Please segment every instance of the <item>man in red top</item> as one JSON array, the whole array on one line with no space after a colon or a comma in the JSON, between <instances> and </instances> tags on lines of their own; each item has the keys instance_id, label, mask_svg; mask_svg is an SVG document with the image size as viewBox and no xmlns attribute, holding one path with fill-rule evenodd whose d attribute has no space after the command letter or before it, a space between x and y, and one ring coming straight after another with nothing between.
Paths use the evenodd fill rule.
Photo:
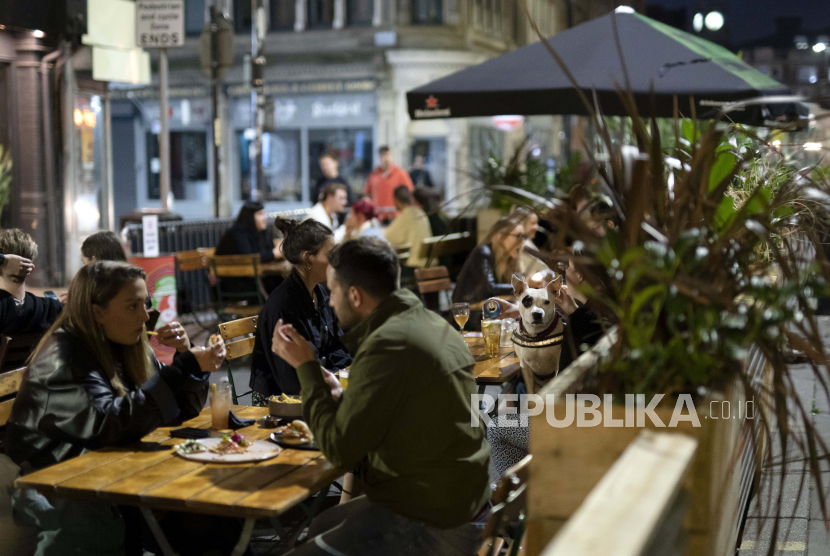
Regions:
<instances>
[{"instance_id":1,"label":"man in red top","mask_svg":"<svg viewBox=\"0 0 830 556\"><path fill-rule=\"evenodd\" d=\"M390 150L387 146L381 146L379 150L380 166L371 172L368 178L363 192L370 197L376 208L385 208L394 209L393 191L396 187L404 185L412 191L414 187L408 172L402 168L394 164ZM386 212L380 210L379 219L388 220L393 216L394 210Z\"/></svg>"}]
</instances>

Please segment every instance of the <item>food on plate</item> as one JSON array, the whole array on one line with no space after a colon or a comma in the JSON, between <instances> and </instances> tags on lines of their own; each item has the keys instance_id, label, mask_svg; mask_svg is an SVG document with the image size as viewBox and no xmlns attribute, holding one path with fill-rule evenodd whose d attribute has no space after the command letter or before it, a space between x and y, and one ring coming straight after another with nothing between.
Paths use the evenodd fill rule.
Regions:
<instances>
[{"instance_id":1,"label":"food on plate","mask_svg":"<svg viewBox=\"0 0 830 556\"><path fill-rule=\"evenodd\" d=\"M195 439L189 439L187 440L177 446L178 451L184 454L191 454L203 452L206 450L206 447Z\"/></svg>"},{"instance_id":2,"label":"food on plate","mask_svg":"<svg viewBox=\"0 0 830 556\"><path fill-rule=\"evenodd\" d=\"M210 448L211 452L223 455L239 454L246 453L250 445L250 444L241 434L237 433L232 435L223 435L221 442Z\"/></svg>"},{"instance_id":3,"label":"food on plate","mask_svg":"<svg viewBox=\"0 0 830 556\"><path fill-rule=\"evenodd\" d=\"M210 336L209 341L209 347L212 347L218 344L222 343L222 339L220 335L215 333Z\"/></svg>"},{"instance_id":4,"label":"food on plate","mask_svg":"<svg viewBox=\"0 0 830 556\"><path fill-rule=\"evenodd\" d=\"M302 399L299 397L291 397L286 395L283 393L278 396L272 395L269 400L280 403L297 404L302 403Z\"/></svg>"},{"instance_id":5,"label":"food on plate","mask_svg":"<svg viewBox=\"0 0 830 556\"><path fill-rule=\"evenodd\" d=\"M304 444L313 441L313 435L307 424L300 420L296 420L288 425L279 428L275 431L282 435L283 441L287 444Z\"/></svg>"}]
</instances>

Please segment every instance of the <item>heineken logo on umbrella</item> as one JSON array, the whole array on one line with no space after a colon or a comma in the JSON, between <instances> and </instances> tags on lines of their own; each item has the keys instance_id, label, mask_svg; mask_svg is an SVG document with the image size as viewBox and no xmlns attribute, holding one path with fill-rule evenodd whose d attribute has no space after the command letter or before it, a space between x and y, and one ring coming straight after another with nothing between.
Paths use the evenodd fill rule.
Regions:
<instances>
[{"instance_id":1,"label":"heineken logo on umbrella","mask_svg":"<svg viewBox=\"0 0 830 556\"><path fill-rule=\"evenodd\" d=\"M440 108L438 99L431 94L429 97L425 99L425 109L414 109L416 119L417 118L440 118L451 117L451 108Z\"/></svg>"}]
</instances>

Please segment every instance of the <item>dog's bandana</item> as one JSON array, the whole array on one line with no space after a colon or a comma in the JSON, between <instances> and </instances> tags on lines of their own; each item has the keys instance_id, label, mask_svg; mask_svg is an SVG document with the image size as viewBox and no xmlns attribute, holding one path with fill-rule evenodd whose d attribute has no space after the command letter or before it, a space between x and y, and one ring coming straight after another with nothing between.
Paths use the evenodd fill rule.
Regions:
<instances>
[{"instance_id":1,"label":"dog's bandana","mask_svg":"<svg viewBox=\"0 0 830 556\"><path fill-rule=\"evenodd\" d=\"M562 344L564 333L554 334L560 319L560 314L557 312L553 321L549 327L541 333L535 336L531 336L526 330L520 316L518 320L519 324L518 329L514 331L512 339L515 345L527 348L539 348Z\"/></svg>"}]
</instances>

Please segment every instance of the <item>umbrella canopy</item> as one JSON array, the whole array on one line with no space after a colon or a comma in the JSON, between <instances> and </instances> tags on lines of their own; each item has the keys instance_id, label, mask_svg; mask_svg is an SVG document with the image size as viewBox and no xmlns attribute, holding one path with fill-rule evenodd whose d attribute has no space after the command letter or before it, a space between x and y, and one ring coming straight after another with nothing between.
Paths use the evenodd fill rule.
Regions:
<instances>
[{"instance_id":1,"label":"umbrella canopy","mask_svg":"<svg viewBox=\"0 0 830 556\"><path fill-rule=\"evenodd\" d=\"M788 88L756 70L724 48L626 9L619 9L615 12L563 31L548 40L592 102L594 89L604 115L627 115L616 91L615 84L625 87L626 81L621 60L622 56L641 116L672 117L675 94L682 115L691 116L690 95L694 97L698 117L712 117L724 103L764 96L789 94ZM410 118L419 119L516 114L520 115L587 114L587 110L568 78L542 43L537 42L425 85L407 93ZM757 125L771 124L767 120L791 116L798 108L792 103L789 108L754 106L729 115L737 121ZM618 50L613 27L617 26L620 46Z\"/></svg>"}]
</instances>

